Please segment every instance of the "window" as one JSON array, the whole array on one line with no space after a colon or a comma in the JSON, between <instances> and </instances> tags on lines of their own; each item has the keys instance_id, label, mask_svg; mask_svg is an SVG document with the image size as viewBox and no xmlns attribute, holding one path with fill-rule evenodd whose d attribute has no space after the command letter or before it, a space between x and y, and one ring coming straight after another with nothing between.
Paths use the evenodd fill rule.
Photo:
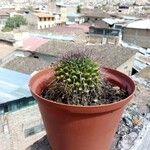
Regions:
<instances>
[{"instance_id":1,"label":"window","mask_svg":"<svg viewBox=\"0 0 150 150\"><path fill-rule=\"evenodd\" d=\"M46 18L44 18L44 21L46 21Z\"/></svg>"},{"instance_id":2,"label":"window","mask_svg":"<svg viewBox=\"0 0 150 150\"><path fill-rule=\"evenodd\" d=\"M42 21L42 18L39 18L40 21Z\"/></svg>"},{"instance_id":3,"label":"window","mask_svg":"<svg viewBox=\"0 0 150 150\"><path fill-rule=\"evenodd\" d=\"M44 125L42 124L40 124L31 128L27 129L24 130L25 137L28 137L35 134L40 132L44 130Z\"/></svg>"},{"instance_id":4,"label":"window","mask_svg":"<svg viewBox=\"0 0 150 150\"><path fill-rule=\"evenodd\" d=\"M36 102L33 97L28 97L30 98L24 98L14 101L13 101L3 104L0 105L0 115L5 113L8 112L13 112L29 106L35 105L36 103Z\"/></svg>"},{"instance_id":5,"label":"window","mask_svg":"<svg viewBox=\"0 0 150 150\"><path fill-rule=\"evenodd\" d=\"M3 114L4 114L4 107L0 106L0 115Z\"/></svg>"},{"instance_id":6,"label":"window","mask_svg":"<svg viewBox=\"0 0 150 150\"><path fill-rule=\"evenodd\" d=\"M33 57L38 59L40 57L35 55Z\"/></svg>"}]
</instances>

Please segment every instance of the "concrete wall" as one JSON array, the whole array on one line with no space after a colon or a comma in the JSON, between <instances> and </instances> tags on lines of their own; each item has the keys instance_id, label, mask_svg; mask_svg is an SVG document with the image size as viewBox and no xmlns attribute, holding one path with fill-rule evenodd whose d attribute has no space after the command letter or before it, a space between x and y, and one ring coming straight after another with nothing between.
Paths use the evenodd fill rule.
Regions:
<instances>
[{"instance_id":1,"label":"concrete wall","mask_svg":"<svg viewBox=\"0 0 150 150\"><path fill-rule=\"evenodd\" d=\"M119 43L119 38L118 37L106 36L98 35L94 35L90 34L92 35L87 36L86 41L90 43L97 44L109 44L118 45Z\"/></svg>"},{"instance_id":2,"label":"concrete wall","mask_svg":"<svg viewBox=\"0 0 150 150\"><path fill-rule=\"evenodd\" d=\"M127 43L138 45L138 46L146 48L150 48L150 41L149 43L150 35L150 30L146 29L134 29L126 28L123 30L122 37L123 41Z\"/></svg>"},{"instance_id":3,"label":"concrete wall","mask_svg":"<svg viewBox=\"0 0 150 150\"><path fill-rule=\"evenodd\" d=\"M38 23L37 25L38 20L39 19L35 16L31 14L26 15L24 16L27 21L28 25L31 29L37 29L38 27Z\"/></svg>"},{"instance_id":4,"label":"concrete wall","mask_svg":"<svg viewBox=\"0 0 150 150\"><path fill-rule=\"evenodd\" d=\"M3 115L0 115L0 149L3 150L24 150L29 146L31 145L45 135L45 131L43 129L42 131L35 134L31 135L27 137L25 135L25 131L39 125L43 124L39 110L37 105L22 109L15 112L7 113Z\"/></svg>"},{"instance_id":5,"label":"concrete wall","mask_svg":"<svg viewBox=\"0 0 150 150\"><path fill-rule=\"evenodd\" d=\"M122 72L125 73L125 74L130 76L132 72L133 62L134 64L134 57L136 56L132 56L132 57L120 66L117 68L117 70Z\"/></svg>"}]
</instances>

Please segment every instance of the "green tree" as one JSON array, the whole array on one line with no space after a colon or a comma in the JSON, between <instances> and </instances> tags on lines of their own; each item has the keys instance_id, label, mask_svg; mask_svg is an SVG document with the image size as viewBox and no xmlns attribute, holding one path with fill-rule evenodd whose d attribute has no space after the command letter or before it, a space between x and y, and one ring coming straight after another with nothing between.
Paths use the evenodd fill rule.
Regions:
<instances>
[{"instance_id":1,"label":"green tree","mask_svg":"<svg viewBox=\"0 0 150 150\"><path fill-rule=\"evenodd\" d=\"M81 13L81 8L79 4L77 7L77 13Z\"/></svg>"},{"instance_id":2,"label":"green tree","mask_svg":"<svg viewBox=\"0 0 150 150\"><path fill-rule=\"evenodd\" d=\"M22 16L13 16L15 17L10 17L7 19L5 27L9 28L13 28L11 29L16 28L22 26L20 25L25 25L26 23L26 19Z\"/></svg>"},{"instance_id":3,"label":"green tree","mask_svg":"<svg viewBox=\"0 0 150 150\"><path fill-rule=\"evenodd\" d=\"M8 32L12 31L12 28L6 27L4 27L4 29L3 27L1 31L4 32Z\"/></svg>"}]
</instances>

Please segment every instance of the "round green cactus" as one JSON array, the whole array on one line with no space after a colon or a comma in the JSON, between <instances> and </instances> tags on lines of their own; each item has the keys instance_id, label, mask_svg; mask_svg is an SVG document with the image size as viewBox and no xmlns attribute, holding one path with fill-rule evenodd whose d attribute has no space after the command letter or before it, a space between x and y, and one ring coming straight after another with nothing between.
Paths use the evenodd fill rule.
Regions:
<instances>
[{"instance_id":1,"label":"round green cactus","mask_svg":"<svg viewBox=\"0 0 150 150\"><path fill-rule=\"evenodd\" d=\"M56 79L57 83L59 83L63 84L65 89L66 93L70 95L77 94L78 96L83 95L89 94L92 90L93 91L97 90L100 86L100 74L99 67L97 63L91 59L87 57L74 57L76 58L71 58L62 60L57 66L55 70L56 72Z\"/></svg>"},{"instance_id":2,"label":"round green cactus","mask_svg":"<svg viewBox=\"0 0 150 150\"><path fill-rule=\"evenodd\" d=\"M73 105L78 105L87 106L104 104L111 103L124 98L126 97L128 93L121 89L115 89L111 83L105 78L104 74L101 73L99 65L88 55L85 54L87 53L72 53L69 55L65 55L60 61L53 65L54 70L55 73L54 80L50 82L45 90L43 90L42 96L47 99L66 104Z\"/></svg>"}]
</instances>

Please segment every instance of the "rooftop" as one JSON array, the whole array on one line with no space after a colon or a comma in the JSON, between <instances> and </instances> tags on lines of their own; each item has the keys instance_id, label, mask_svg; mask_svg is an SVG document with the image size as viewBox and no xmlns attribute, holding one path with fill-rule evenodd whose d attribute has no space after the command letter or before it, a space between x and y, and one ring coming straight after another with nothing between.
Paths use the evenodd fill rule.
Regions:
<instances>
[{"instance_id":1,"label":"rooftop","mask_svg":"<svg viewBox=\"0 0 150 150\"><path fill-rule=\"evenodd\" d=\"M9 101L11 101L23 98L24 97L30 97L31 95L28 88L28 83L30 76L25 74L14 71L8 69L0 68L0 90L1 88L0 93L0 104L5 103Z\"/></svg>"},{"instance_id":2,"label":"rooftop","mask_svg":"<svg viewBox=\"0 0 150 150\"><path fill-rule=\"evenodd\" d=\"M9 13L2 11L0 11L0 16L9 16Z\"/></svg>"},{"instance_id":3,"label":"rooftop","mask_svg":"<svg viewBox=\"0 0 150 150\"><path fill-rule=\"evenodd\" d=\"M69 17L81 17L83 15L76 13L70 13L66 15Z\"/></svg>"},{"instance_id":4,"label":"rooftop","mask_svg":"<svg viewBox=\"0 0 150 150\"><path fill-rule=\"evenodd\" d=\"M47 40L49 39L45 39L36 37L31 37L27 38L23 40L23 44L22 49L32 51L34 51L43 44L44 44L49 41Z\"/></svg>"},{"instance_id":5,"label":"rooftop","mask_svg":"<svg viewBox=\"0 0 150 150\"><path fill-rule=\"evenodd\" d=\"M48 31L50 33L57 35L57 34L62 35L70 35L71 36L78 32L84 31L83 30L82 26L81 28L82 25L77 25L73 24L75 25L60 26L57 26L49 28L50 29L44 29L44 31ZM84 28L84 25L83 26ZM42 30L43 32L43 29Z\"/></svg>"},{"instance_id":6,"label":"rooftop","mask_svg":"<svg viewBox=\"0 0 150 150\"><path fill-rule=\"evenodd\" d=\"M150 19L144 19L146 20L141 20L135 21L131 23L130 23L125 27L129 28L142 29L150 29Z\"/></svg>"},{"instance_id":7,"label":"rooftop","mask_svg":"<svg viewBox=\"0 0 150 150\"><path fill-rule=\"evenodd\" d=\"M40 47L36 49L33 54L28 57L17 57L14 59L5 64L4 67L10 69L18 71L24 73L30 74L35 71L39 70L48 66L52 63L56 61L58 57L60 57L65 54L66 54L66 52L82 50L86 50L85 52L90 54L93 58L97 59L95 60L101 64L101 65L110 67L115 68L116 68L123 64L124 63L133 56L134 56L137 51L130 49L124 48L119 46L107 45L99 46L101 45L88 45L71 42L59 41L50 41L44 44Z\"/></svg>"},{"instance_id":8,"label":"rooftop","mask_svg":"<svg viewBox=\"0 0 150 150\"><path fill-rule=\"evenodd\" d=\"M13 9L2 8L4 9L0 9L0 16L9 16L11 12L15 12L15 10Z\"/></svg>"},{"instance_id":9,"label":"rooftop","mask_svg":"<svg viewBox=\"0 0 150 150\"><path fill-rule=\"evenodd\" d=\"M0 41L6 41L10 43L14 43L15 42L14 35L12 33L8 33L0 32Z\"/></svg>"},{"instance_id":10,"label":"rooftop","mask_svg":"<svg viewBox=\"0 0 150 150\"><path fill-rule=\"evenodd\" d=\"M20 72L28 74L32 74L35 71L37 71L48 66L53 62L55 61L56 57L48 55L40 54L34 54L28 57L17 57L4 65L3 67L14 70Z\"/></svg>"},{"instance_id":11,"label":"rooftop","mask_svg":"<svg viewBox=\"0 0 150 150\"><path fill-rule=\"evenodd\" d=\"M144 86L145 87L149 87L150 89L150 65L146 67L133 76L133 79L137 82Z\"/></svg>"},{"instance_id":12,"label":"rooftop","mask_svg":"<svg viewBox=\"0 0 150 150\"><path fill-rule=\"evenodd\" d=\"M87 50L87 52L90 52L97 60L101 65L105 65L109 67L116 68L118 67L125 62L134 55L137 51L132 49L126 48L119 46L115 46L110 44L106 45L90 45L82 43L78 43L61 41L50 41L48 42L37 49L37 52L58 56L60 56L65 53L69 51L83 50Z\"/></svg>"},{"instance_id":13,"label":"rooftop","mask_svg":"<svg viewBox=\"0 0 150 150\"><path fill-rule=\"evenodd\" d=\"M3 59L4 58L14 51L15 49L13 46L3 42L0 42L0 59Z\"/></svg>"},{"instance_id":14,"label":"rooftop","mask_svg":"<svg viewBox=\"0 0 150 150\"><path fill-rule=\"evenodd\" d=\"M103 12L97 8L93 9L88 9L86 8L81 10L81 14L83 14L85 16L90 17L94 17L101 18L110 17L110 15L108 13L104 12Z\"/></svg>"},{"instance_id":15,"label":"rooftop","mask_svg":"<svg viewBox=\"0 0 150 150\"><path fill-rule=\"evenodd\" d=\"M53 15L46 13L33 13L35 16L40 17L55 17Z\"/></svg>"},{"instance_id":16,"label":"rooftop","mask_svg":"<svg viewBox=\"0 0 150 150\"><path fill-rule=\"evenodd\" d=\"M150 80L150 65L148 66L138 73L137 76L141 77L142 78Z\"/></svg>"}]
</instances>

